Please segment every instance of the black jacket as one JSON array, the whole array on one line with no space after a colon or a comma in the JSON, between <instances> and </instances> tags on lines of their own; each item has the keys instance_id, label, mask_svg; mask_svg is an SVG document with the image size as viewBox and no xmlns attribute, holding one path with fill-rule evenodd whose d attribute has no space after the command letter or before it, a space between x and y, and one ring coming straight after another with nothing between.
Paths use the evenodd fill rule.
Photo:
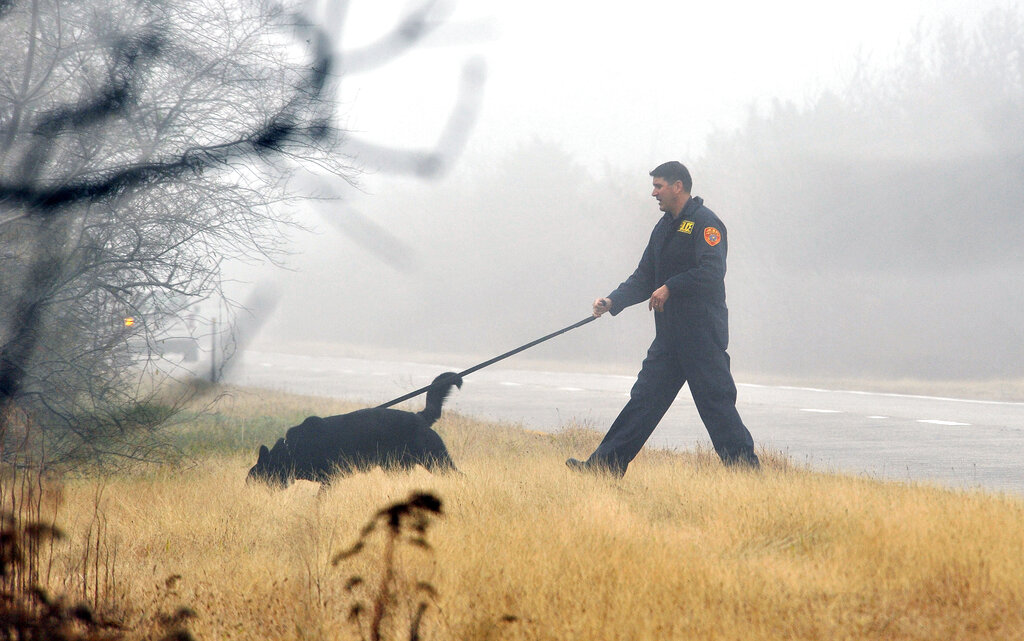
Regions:
<instances>
[{"instance_id":1,"label":"black jacket","mask_svg":"<svg viewBox=\"0 0 1024 641\"><path fill-rule=\"evenodd\" d=\"M632 305L649 300L654 291L665 284L671 292L663 313L655 312L657 339L676 344L712 338L714 343L725 350L728 341L727 314L724 279L726 271L727 239L726 228L716 214L706 207L700 197L691 197L677 219L667 212L654 227L648 244L634 273L607 296L613 302L610 311L613 315Z\"/></svg>"}]
</instances>

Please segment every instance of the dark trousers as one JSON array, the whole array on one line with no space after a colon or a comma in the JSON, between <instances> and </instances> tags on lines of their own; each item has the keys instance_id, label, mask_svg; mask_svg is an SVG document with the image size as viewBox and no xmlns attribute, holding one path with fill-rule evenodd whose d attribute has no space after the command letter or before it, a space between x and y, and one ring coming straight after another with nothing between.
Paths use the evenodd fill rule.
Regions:
<instances>
[{"instance_id":1,"label":"dark trousers","mask_svg":"<svg viewBox=\"0 0 1024 641\"><path fill-rule=\"evenodd\" d=\"M713 446L724 463L758 466L759 462L754 451L752 438L735 408L737 392L730 370L729 356L726 351L707 344L697 353L680 354L680 350L661 347L657 341L650 348L630 394L630 399L615 420L601 443L587 461L587 465L603 467L620 475L624 474L629 463L636 456L671 405L684 384L688 382L698 412L711 438Z\"/></svg>"}]
</instances>

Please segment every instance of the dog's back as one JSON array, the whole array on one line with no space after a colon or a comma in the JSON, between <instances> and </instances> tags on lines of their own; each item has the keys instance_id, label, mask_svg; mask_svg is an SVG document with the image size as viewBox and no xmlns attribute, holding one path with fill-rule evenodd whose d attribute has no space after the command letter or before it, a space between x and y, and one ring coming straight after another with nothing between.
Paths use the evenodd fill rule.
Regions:
<instances>
[{"instance_id":1,"label":"dog's back","mask_svg":"<svg viewBox=\"0 0 1024 641\"><path fill-rule=\"evenodd\" d=\"M418 414L398 410L371 408L323 418L311 417L287 431L286 438L298 478L321 480L335 473L350 473L357 470L364 470L376 465L410 467L420 461L422 434L425 430L433 431Z\"/></svg>"}]
</instances>

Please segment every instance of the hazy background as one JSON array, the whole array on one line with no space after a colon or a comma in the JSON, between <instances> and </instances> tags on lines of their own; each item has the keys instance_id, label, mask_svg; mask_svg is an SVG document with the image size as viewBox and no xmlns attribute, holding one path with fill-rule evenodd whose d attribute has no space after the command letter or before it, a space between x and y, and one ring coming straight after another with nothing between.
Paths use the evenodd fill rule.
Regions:
<instances>
[{"instance_id":1,"label":"hazy background","mask_svg":"<svg viewBox=\"0 0 1024 641\"><path fill-rule=\"evenodd\" d=\"M952 379L1024 376L1021 318L1024 307L1024 16L1019 2L863 2L839 7L809 2L629 3L611 10L576 2L465 3L455 6L429 46L371 77L343 77L341 97L348 127L366 139L408 147L431 145L452 105L461 62L468 54L483 57L488 69L483 111L460 162L438 181L423 181L370 170L336 202L311 204L300 216L314 232L294 235L296 252L286 270L270 266L237 268L238 298L257 284L276 284L280 303L259 334L262 346L302 340L407 353L446 352L489 357L586 317L594 297L606 294L633 271L659 213L646 172L664 160L681 159L694 173L694 192L722 217L731 235L727 289L736 376L845 376ZM645 306L637 306L536 348L529 357L637 368L654 328ZM348 42L371 41L405 3L353 2Z\"/></svg>"}]
</instances>

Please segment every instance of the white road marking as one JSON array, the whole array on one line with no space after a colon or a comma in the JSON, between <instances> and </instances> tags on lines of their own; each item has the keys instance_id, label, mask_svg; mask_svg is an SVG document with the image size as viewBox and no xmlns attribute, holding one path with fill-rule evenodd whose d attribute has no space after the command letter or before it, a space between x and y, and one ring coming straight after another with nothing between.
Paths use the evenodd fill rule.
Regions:
<instances>
[{"instance_id":1,"label":"white road marking","mask_svg":"<svg viewBox=\"0 0 1024 641\"><path fill-rule=\"evenodd\" d=\"M814 413L843 413L839 410L825 409L801 408L800 411Z\"/></svg>"},{"instance_id":2,"label":"white road marking","mask_svg":"<svg viewBox=\"0 0 1024 641\"><path fill-rule=\"evenodd\" d=\"M570 387L560 387L559 386L558 391L575 392L579 392L586 391L582 388Z\"/></svg>"},{"instance_id":3,"label":"white road marking","mask_svg":"<svg viewBox=\"0 0 1024 641\"><path fill-rule=\"evenodd\" d=\"M970 424L968 423L931 419L920 419L916 422L922 423L939 425L948 426L970 426Z\"/></svg>"},{"instance_id":4,"label":"white road marking","mask_svg":"<svg viewBox=\"0 0 1024 641\"><path fill-rule=\"evenodd\" d=\"M808 387L782 386L766 386L764 387L773 388L787 390L805 391L826 393L836 391L827 389Z\"/></svg>"},{"instance_id":5,"label":"white road marking","mask_svg":"<svg viewBox=\"0 0 1024 641\"><path fill-rule=\"evenodd\" d=\"M509 381L503 381L499 383L499 384L503 386L515 387L522 386L522 384L520 383Z\"/></svg>"},{"instance_id":6,"label":"white road marking","mask_svg":"<svg viewBox=\"0 0 1024 641\"><path fill-rule=\"evenodd\" d=\"M874 392L857 390L825 389L821 388L793 386L779 386L745 383L737 383L737 387L746 387L823 393L856 395L863 396L872 396L940 401L985 405L1019 407L1024 406L1024 402L1016 401L1005 401L974 399L899 393Z\"/></svg>"},{"instance_id":7,"label":"white road marking","mask_svg":"<svg viewBox=\"0 0 1024 641\"><path fill-rule=\"evenodd\" d=\"M877 415L873 415L871 416L867 416L868 419L884 420L890 418L887 416Z\"/></svg>"}]
</instances>

